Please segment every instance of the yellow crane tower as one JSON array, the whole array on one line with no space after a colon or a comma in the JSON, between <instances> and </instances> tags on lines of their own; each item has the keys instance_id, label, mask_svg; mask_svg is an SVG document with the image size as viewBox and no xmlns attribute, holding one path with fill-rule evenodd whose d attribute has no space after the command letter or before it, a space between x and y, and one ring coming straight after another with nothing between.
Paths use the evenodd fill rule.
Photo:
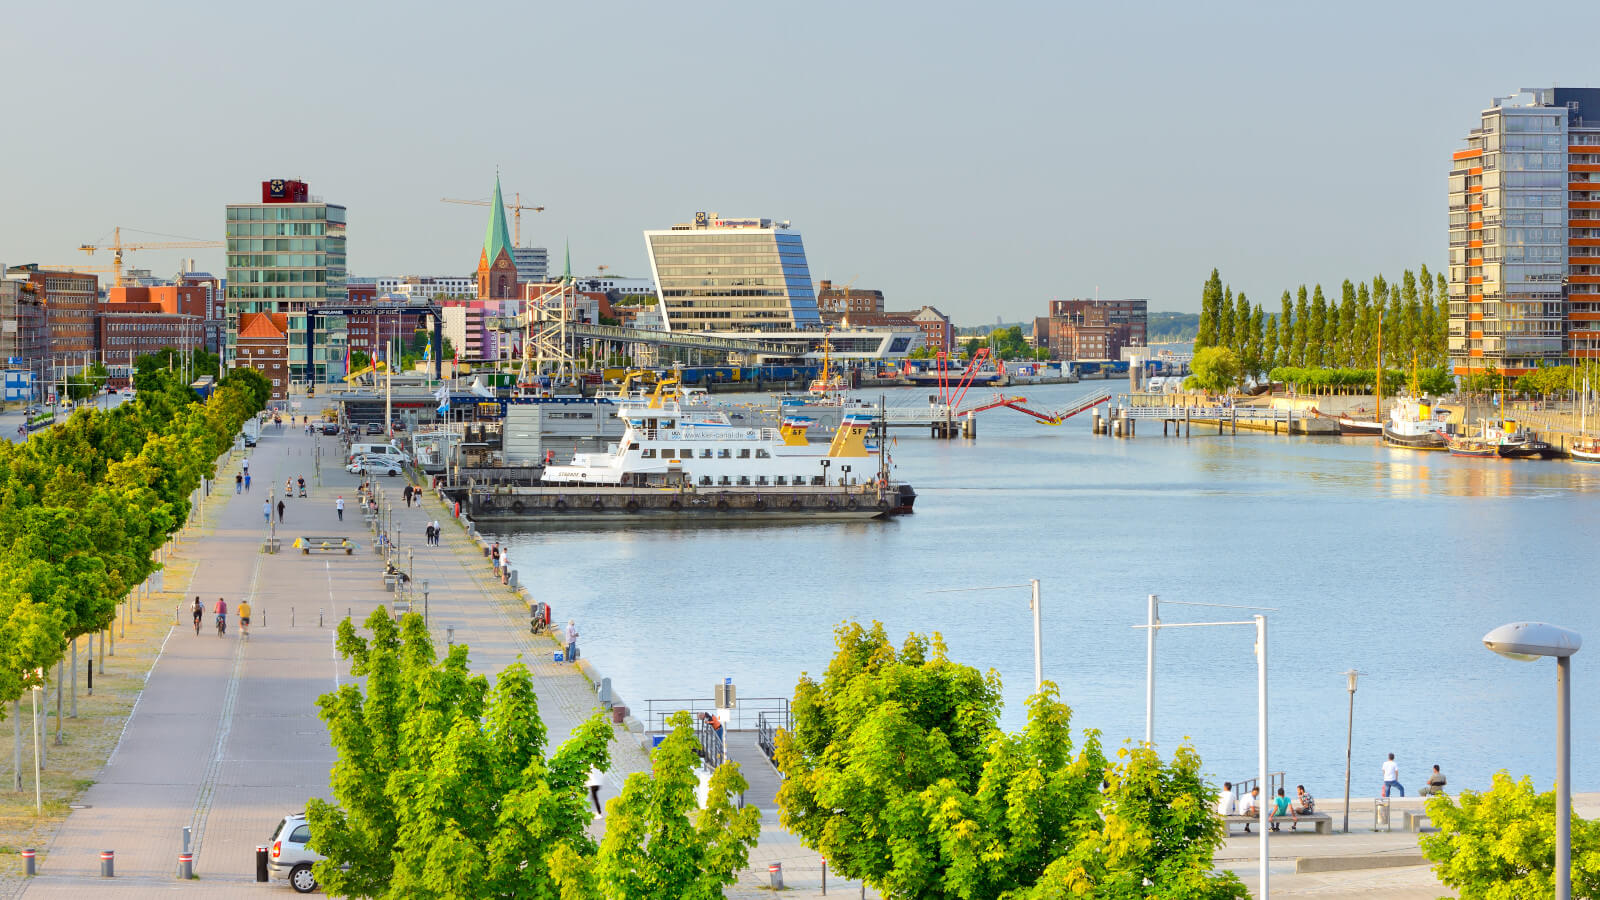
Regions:
<instances>
[{"instance_id":1,"label":"yellow crane tower","mask_svg":"<svg viewBox=\"0 0 1600 900\"><path fill-rule=\"evenodd\" d=\"M520 230L520 220L521 212L525 210L536 212L545 211L545 206L526 206L520 203L520 192L513 194L513 202L505 204L505 208L513 213L514 227L514 246L521 247ZM478 206L492 206L492 200L471 200L452 198L441 198L441 202Z\"/></svg>"},{"instance_id":2,"label":"yellow crane tower","mask_svg":"<svg viewBox=\"0 0 1600 900\"><path fill-rule=\"evenodd\" d=\"M110 244L102 245L84 244L77 248L91 255L99 250L110 250L113 254L113 265L108 269L96 266L96 270L106 270L115 274L114 286L123 287L123 257L125 252L135 250L160 249L209 248L226 246L223 241L191 240L135 243L123 244L120 235L120 225L113 229L113 238Z\"/></svg>"}]
</instances>

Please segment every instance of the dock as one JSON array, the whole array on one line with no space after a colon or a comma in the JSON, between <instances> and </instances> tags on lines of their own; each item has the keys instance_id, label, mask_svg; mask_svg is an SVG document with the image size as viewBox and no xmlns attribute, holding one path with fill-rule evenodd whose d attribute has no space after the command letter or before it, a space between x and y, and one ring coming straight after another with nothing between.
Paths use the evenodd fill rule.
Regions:
<instances>
[{"instance_id":1,"label":"dock","mask_svg":"<svg viewBox=\"0 0 1600 900\"><path fill-rule=\"evenodd\" d=\"M1161 421L1164 436L1190 437L1194 426L1201 426L1203 435L1214 425L1217 434L1236 434L1241 430L1277 434L1338 434L1337 420L1287 408L1250 406L1174 406L1124 405L1111 408L1109 418L1102 419L1097 409L1092 419L1092 433L1124 437L1134 437L1139 420Z\"/></svg>"}]
</instances>

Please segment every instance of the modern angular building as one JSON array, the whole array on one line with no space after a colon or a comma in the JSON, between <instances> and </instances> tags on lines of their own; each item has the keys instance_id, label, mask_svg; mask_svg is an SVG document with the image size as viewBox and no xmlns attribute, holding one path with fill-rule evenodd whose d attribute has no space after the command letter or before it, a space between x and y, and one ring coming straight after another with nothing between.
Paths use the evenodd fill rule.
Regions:
<instances>
[{"instance_id":1,"label":"modern angular building","mask_svg":"<svg viewBox=\"0 0 1600 900\"><path fill-rule=\"evenodd\" d=\"M1449 356L1456 375L1492 370L1514 376L1541 365L1600 358L1600 88L1532 88L1494 101L1467 136L1466 149L1454 153L1449 179Z\"/></svg>"},{"instance_id":2,"label":"modern angular building","mask_svg":"<svg viewBox=\"0 0 1600 900\"><path fill-rule=\"evenodd\" d=\"M669 331L783 331L821 327L821 321L800 233L789 231L788 223L762 218L725 219L714 213L697 212L693 222L644 233L662 315Z\"/></svg>"},{"instance_id":3,"label":"modern angular building","mask_svg":"<svg viewBox=\"0 0 1600 900\"><path fill-rule=\"evenodd\" d=\"M261 182L261 202L228 205L226 211L227 266L225 296L226 335L225 364L231 366L240 359L238 345L241 316L254 313L282 314L287 344L287 379L296 382L323 382L343 375L345 335L339 330L315 327L307 311L327 303L343 303L347 301L346 208L312 197L304 181L275 179ZM337 323L339 317L328 317L323 324Z\"/></svg>"}]
</instances>

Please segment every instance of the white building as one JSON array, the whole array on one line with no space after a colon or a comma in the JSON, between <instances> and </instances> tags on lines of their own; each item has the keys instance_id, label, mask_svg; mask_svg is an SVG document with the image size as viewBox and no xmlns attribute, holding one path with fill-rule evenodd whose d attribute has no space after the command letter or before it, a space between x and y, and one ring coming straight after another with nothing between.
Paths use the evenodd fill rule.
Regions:
<instances>
[{"instance_id":1,"label":"white building","mask_svg":"<svg viewBox=\"0 0 1600 900\"><path fill-rule=\"evenodd\" d=\"M402 296L415 300L430 300L436 297L459 297L476 298L478 294L476 277L472 276L414 276L380 276L375 279L378 295L390 294Z\"/></svg>"},{"instance_id":2,"label":"white building","mask_svg":"<svg viewBox=\"0 0 1600 900\"><path fill-rule=\"evenodd\" d=\"M545 282L548 278L548 249L543 247L512 247L511 252L517 271L518 280L522 282Z\"/></svg>"}]
</instances>

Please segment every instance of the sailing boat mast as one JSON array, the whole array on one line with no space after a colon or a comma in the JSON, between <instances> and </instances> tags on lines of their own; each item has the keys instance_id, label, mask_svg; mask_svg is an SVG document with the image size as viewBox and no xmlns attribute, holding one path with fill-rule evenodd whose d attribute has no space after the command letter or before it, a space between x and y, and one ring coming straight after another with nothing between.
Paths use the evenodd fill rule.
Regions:
<instances>
[{"instance_id":1,"label":"sailing boat mast","mask_svg":"<svg viewBox=\"0 0 1600 900\"><path fill-rule=\"evenodd\" d=\"M1381 424L1382 420L1382 382L1383 368L1382 345L1382 331L1383 309L1379 308L1377 312L1377 349L1376 372L1376 403L1375 420Z\"/></svg>"}]
</instances>

